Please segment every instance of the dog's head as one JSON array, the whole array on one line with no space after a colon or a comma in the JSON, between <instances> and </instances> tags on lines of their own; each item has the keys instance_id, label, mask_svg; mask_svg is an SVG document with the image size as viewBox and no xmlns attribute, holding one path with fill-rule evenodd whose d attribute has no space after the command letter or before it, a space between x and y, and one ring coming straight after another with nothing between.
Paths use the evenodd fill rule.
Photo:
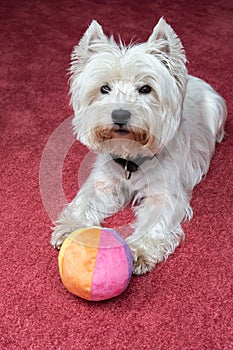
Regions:
<instances>
[{"instance_id":1,"label":"dog's head","mask_svg":"<svg viewBox=\"0 0 233 350\"><path fill-rule=\"evenodd\" d=\"M71 64L71 101L75 114L73 121L74 128L79 140L92 150L99 152L111 152L122 156L137 155L146 149L157 154L174 136L180 123L183 101L185 95L187 79L187 72L185 66L185 54L181 42L171 27L161 18L146 43L126 46L120 41L118 45L112 37L108 38L104 33L100 25L95 20L91 24L78 45L74 47Z\"/></svg>"}]
</instances>

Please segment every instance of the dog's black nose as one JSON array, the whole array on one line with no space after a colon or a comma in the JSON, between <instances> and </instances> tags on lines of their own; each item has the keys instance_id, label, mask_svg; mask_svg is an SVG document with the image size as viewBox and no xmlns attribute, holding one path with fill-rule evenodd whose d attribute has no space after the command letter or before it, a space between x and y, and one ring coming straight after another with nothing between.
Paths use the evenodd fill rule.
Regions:
<instances>
[{"instance_id":1,"label":"dog's black nose","mask_svg":"<svg viewBox=\"0 0 233 350\"><path fill-rule=\"evenodd\" d=\"M116 109L118 110L114 110L111 115L112 117L113 123L120 126L126 125L130 118L131 114L128 110L120 109Z\"/></svg>"}]
</instances>

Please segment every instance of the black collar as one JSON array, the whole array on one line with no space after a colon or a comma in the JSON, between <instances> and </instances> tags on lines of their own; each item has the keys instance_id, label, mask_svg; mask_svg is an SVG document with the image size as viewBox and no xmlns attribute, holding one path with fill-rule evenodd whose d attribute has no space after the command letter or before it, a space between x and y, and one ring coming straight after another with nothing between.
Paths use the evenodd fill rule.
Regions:
<instances>
[{"instance_id":1,"label":"black collar","mask_svg":"<svg viewBox=\"0 0 233 350\"><path fill-rule=\"evenodd\" d=\"M147 160L151 160L156 156L154 155L151 157L141 157L139 156L133 160L131 160L128 158L121 158L117 156L111 154L111 156L115 162L121 166L125 171L126 179L130 179L131 177L132 172L136 172L141 165Z\"/></svg>"}]
</instances>

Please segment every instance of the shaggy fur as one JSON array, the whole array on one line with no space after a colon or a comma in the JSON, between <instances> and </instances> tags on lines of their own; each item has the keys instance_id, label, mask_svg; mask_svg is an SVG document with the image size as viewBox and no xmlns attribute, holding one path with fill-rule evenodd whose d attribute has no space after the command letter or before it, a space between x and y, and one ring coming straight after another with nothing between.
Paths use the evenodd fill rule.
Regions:
<instances>
[{"instance_id":1,"label":"shaggy fur","mask_svg":"<svg viewBox=\"0 0 233 350\"><path fill-rule=\"evenodd\" d=\"M184 219L193 217L190 202L192 190L207 172L214 150L216 141L220 142L224 135L224 125L226 117L226 108L224 100L206 82L187 74L185 53L180 39L162 17L155 27L147 42L126 47L121 41L119 45L111 38L106 37L100 25L94 20L77 46L73 49L71 67L71 101L75 114L73 121L74 130L79 140L98 155L91 174L72 202L64 209L55 225L51 243L55 247L59 248L66 236L76 228L100 225L103 220L117 211L132 200L136 220L133 226L134 232L127 240L133 254L134 274L141 274L152 270L157 263L167 258L179 244L184 235L181 224ZM134 171L129 167L130 161L133 165Z\"/></svg>"}]
</instances>

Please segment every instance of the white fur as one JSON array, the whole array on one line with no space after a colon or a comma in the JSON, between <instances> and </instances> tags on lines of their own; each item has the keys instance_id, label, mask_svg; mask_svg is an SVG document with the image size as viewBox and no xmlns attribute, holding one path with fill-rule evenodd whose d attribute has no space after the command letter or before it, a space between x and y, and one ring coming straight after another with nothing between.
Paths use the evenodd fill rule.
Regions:
<instances>
[{"instance_id":1,"label":"white fur","mask_svg":"<svg viewBox=\"0 0 233 350\"><path fill-rule=\"evenodd\" d=\"M107 38L99 24L94 20L78 45L74 48L71 65L71 101L75 113L73 124L78 139L90 149L99 154L91 174L72 202L62 212L55 226L51 241L53 246L59 248L66 236L76 228L100 225L103 220L117 211L132 200L137 220L133 225L134 233L127 239L133 254L135 274L141 274L151 270L159 262L167 258L176 248L184 236L181 223L186 218L192 218L190 203L192 189L202 178L207 173L214 150L216 141L221 141L224 135L224 125L226 117L226 108L224 100L204 81L188 75L185 66L185 54L180 40L164 19L160 19L147 42L127 47L121 43L117 45L113 38ZM116 109L127 109L131 114L127 127L132 137L124 136L116 137L112 131L113 125L111 114ZM147 160L127 179L123 168L113 160L111 154L124 158L134 159L138 157L157 155L153 159ZM147 94L139 93L139 88L148 84L153 90ZM112 91L101 95L100 87L108 84Z\"/></svg>"}]
</instances>

